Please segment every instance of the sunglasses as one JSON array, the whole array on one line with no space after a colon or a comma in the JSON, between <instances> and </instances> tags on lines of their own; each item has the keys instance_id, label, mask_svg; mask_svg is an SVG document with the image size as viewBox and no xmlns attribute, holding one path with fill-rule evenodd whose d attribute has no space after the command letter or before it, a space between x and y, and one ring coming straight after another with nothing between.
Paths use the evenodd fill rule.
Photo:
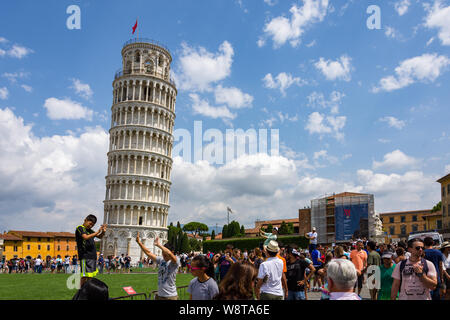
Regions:
<instances>
[{"instance_id":1,"label":"sunglasses","mask_svg":"<svg viewBox=\"0 0 450 320\"><path fill-rule=\"evenodd\" d=\"M426 249L422 246L418 246L414 248L417 250L417 251Z\"/></svg>"}]
</instances>

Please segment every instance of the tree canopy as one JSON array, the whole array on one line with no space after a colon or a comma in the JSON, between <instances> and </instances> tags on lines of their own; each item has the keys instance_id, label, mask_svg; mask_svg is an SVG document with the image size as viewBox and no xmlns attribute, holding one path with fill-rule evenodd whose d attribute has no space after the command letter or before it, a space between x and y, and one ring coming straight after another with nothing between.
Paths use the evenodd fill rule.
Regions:
<instances>
[{"instance_id":1,"label":"tree canopy","mask_svg":"<svg viewBox=\"0 0 450 320\"><path fill-rule=\"evenodd\" d=\"M189 223L183 226L183 231L187 231L192 233L194 236L195 238L198 234L202 234L203 232L207 232L209 228L208 227L207 225L199 222L189 222Z\"/></svg>"}]
</instances>

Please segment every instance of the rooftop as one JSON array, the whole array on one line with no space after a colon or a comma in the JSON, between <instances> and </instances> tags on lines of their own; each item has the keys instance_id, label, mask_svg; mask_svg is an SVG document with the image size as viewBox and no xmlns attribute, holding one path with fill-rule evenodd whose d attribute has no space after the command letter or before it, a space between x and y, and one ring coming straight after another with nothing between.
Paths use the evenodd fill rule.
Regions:
<instances>
[{"instance_id":1,"label":"rooftop","mask_svg":"<svg viewBox=\"0 0 450 320\"><path fill-rule=\"evenodd\" d=\"M0 239L14 241L20 241L23 240L19 237L14 235L8 234L0 234Z\"/></svg>"},{"instance_id":2,"label":"rooftop","mask_svg":"<svg viewBox=\"0 0 450 320\"><path fill-rule=\"evenodd\" d=\"M123 44L123 48L127 46L128 45L136 43L143 43L155 45L160 47L167 51L171 57L171 55L170 51L167 46L158 41L151 39L147 38L143 38L139 37L141 38L133 38L129 40Z\"/></svg>"},{"instance_id":3,"label":"rooftop","mask_svg":"<svg viewBox=\"0 0 450 320\"><path fill-rule=\"evenodd\" d=\"M437 180L437 182L441 183L445 181L446 180L450 179L450 173L445 176Z\"/></svg>"},{"instance_id":4,"label":"rooftop","mask_svg":"<svg viewBox=\"0 0 450 320\"><path fill-rule=\"evenodd\" d=\"M379 213L380 215L384 215L401 214L417 214L421 213L425 214L429 214L431 213L431 209L428 209L424 210L413 210L407 211L391 212Z\"/></svg>"}]
</instances>

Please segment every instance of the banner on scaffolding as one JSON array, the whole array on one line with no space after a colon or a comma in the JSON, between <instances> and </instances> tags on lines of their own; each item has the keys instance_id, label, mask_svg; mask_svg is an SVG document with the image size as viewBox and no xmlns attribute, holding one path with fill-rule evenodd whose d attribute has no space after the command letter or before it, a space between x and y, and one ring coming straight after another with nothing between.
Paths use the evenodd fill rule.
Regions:
<instances>
[{"instance_id":1,"label":"banner on scaffolding","mask_svg":"<svg viewBox=\"0 0 450 320\"><path fill-rule=\"evenodd\" d=\"M363 204L356 204L340 205L336 205L335 210L335 231L336 241L340 241L349 240L353 238L356 239L365 237L368 238L368 213L369 209L368 206L368 202Z\"/></svg>"}]
</instances>

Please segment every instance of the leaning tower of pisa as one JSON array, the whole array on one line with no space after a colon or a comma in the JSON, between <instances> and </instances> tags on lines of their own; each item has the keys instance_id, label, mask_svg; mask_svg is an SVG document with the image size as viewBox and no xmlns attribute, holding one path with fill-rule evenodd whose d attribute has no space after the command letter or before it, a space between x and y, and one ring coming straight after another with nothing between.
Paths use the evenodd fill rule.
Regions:
<instances>
[{"instance_id":1,"label":"leaning tower of pisa","mask_svg":"<svg viewBox=\"0 0 450 320\"><path fill-rule=\"evenodd\" d=\"M163 244L167 238L167 223L169 208L169 195L171 183L173 132L175 116L176 87L170 76L171 54L167 48L153 40L138 38L126 42L122 49L122 68L114 75L113 90L112 116L110 134L110 145L108 155L108 169L106 179L106 192L104 204L104 223L108 224L108 230L102 240L101 251L105 256L127 254L131 256L133 263L145 256L134 239L138 231L144 245L156 254L160 254L160 250L154 246L154 239L158 236Z\"/></svg>"}]
</instances>

